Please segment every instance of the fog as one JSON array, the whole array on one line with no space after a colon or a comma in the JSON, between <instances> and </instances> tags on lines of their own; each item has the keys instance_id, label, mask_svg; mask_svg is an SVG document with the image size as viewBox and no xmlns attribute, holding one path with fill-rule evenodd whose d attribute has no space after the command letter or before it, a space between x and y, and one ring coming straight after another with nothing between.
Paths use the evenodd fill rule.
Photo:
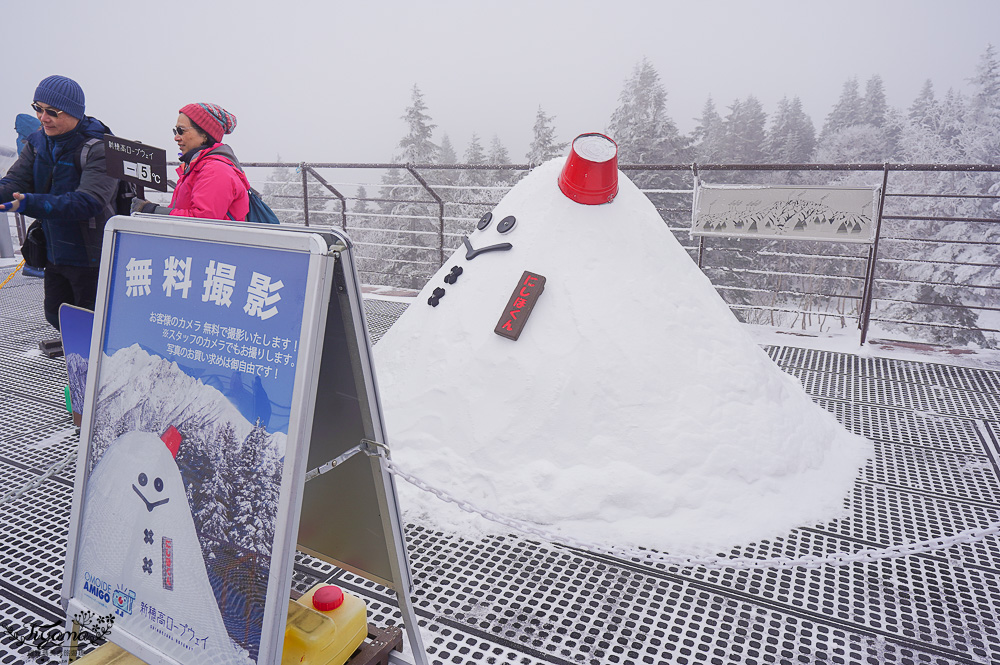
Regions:
<instances>
[{"instance_id":1,"label":"fog","mask_svg":"<svg viewBox=\"0 0 1000 665\"><path fill-rule=\"evenodd\" d=\"M847 0L822 5L789 0L690 2L621 0L616 3L576 0L485 2L441 0L430 2L200 2L157 3L99 0L83 3L58 0L41 5L23 2L5 9L4 91L0 103L0 115L11 129L0 135L0 145L14 145L13 121L16 113L29 112L36 83L52 73L72 77L85 88L88 114L102 119L120 136L163 147L175 156L170 130L182 105L197 101L219 103L238 117L238 128L227 140L243 161L389 161L405 128L400 118L418 85L436 128L434 141L446 133L460 156L475 131L486 146L496 134L516 161L524 161L538 107L554 117L559 140L606 127L625 80L644 56L656 67L667 94L667 111L684 133L690 130L710 94L722 115L733 100L754 94L770 114L782 96L799 97L818 130L848 78L882 77L890 105L906 109L929 78L940 97L950 88L962 91L1000 23L1000 4L992 0L879 0Z\"/></svg>"}]
</instances>

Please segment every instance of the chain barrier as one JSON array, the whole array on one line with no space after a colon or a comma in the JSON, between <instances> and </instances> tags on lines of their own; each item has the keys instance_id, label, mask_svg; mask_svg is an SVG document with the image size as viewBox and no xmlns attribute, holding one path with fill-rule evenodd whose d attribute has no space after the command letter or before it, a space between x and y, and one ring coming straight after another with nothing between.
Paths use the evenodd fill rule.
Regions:
<instances>
[{"instance_id":1,"label":"chain barrier","mask_svg":"<svg viewBox=\"0 0 1000 665\"><path fill-rule=\"evenodd\" d=\"M701 567L711 569L753 569L801 567L818 568L825 565L840 566L902 557L946 549L956 545L975 543L1000 532L1000 522L995 522L985 527L968 529L953 535L876 549L864 549L853 553L837 552L821 556L813 555L759 559L744 557L729 558L720 556L674 555L627 547L607 546L580 540L546 530L534 524L504 516L455 497L446 491L435 487L404 471L392 460L383 458L390 472L421 490L431 493L444 502L453 504L465 511L510 528L538 537L543 540L594 553L650 564L662 564L681 567Z\"/></svg>"},{"instance_id":2,"label":"chain barrier","mask_svg":"<svg viewBox=\"0 0 1000 665\"><path fill-rule=\"evenodd\" d=\"M3 288L17 273L22 267L26 263L23 259L15 268L13 272L11 272L9 276L0 283L0 288ZM3 232L3 229L0 229L0 232Z\"/></svg>"},{"instance_id":3,"label":"chain barrier","mask_svg":"<svg viewBox=\"0 0 1000 665\"><path fill-rule=\"evenodd\" d=\"M0 506L12 502L27 492L37 487L50 477L59 473L76 460L77 452L76 447L61 460L50 466L45 472L29 481L21 487L10 491L0 497Z\"/></svg>"},{"instance_id":4,"label":"chain barrier","mask_svg":"<svg viewBox=\"0 0 1000 665\"><path fill-rule=\"evenodd\" d=\"M508 517L457 498L446 491L432 486L419 478L403 470L392 460L383 456L383 460L391 473L421 490L432 494L444 502L452 504L466 512L477 515L493 522L552 543L617 558L651 564L662 564L680 567L701 567L711 569L753 569L801 567L818 568L825 565L842 566L862 562L870 562L944 550L956 545L976 543L1000 532L1000 522L995 522L983 527L968 529L952 535L877 549L865 549L854 552L837 552L822 556L804 555L797 557L775 557L768 559L678 554L674 555L633 548L603 545L570 537L544 529L532 523ZM61 460L53 464L43 473L23 485L0 496L0 505L10 503L63 470L76 459L77 452L75 448Z\"/></svg>"}]
</instances>

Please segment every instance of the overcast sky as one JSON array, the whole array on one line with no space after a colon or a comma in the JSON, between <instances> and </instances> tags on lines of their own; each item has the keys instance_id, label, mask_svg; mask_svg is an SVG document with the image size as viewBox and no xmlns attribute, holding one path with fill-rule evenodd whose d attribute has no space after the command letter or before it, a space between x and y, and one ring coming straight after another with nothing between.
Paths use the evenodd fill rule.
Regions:
<instances>
[{"instance_id":1,"label":"overcast sky","mask_svg":"<svg viewBox=\"0 0 1000 665\"><path fill-rule=\"evenodd\" d=\"M627 77L644 56L654 65L667 92L667 109L682 131L691 131L709 94L722 115L734 99L754 94L771 114L781 96L798 96L819 130L848 77L857 77L861 88L873 74L881 75L891 105L906 109L929 78L940 98L951 87L964 91L990 40L1000 49L1000 1L996 0L760 0L687 0L535 0L315 1L151 2L143 0L4 1L5 49L0 117L11 128L0 144L14 145L14 115L28 111L36 84L51 73L72 77L85 88L88 114L102 119L120 136L167 148L170 160L176 156L170 130L182 105L197 101L219 103L238 117L238 128L227 140L243 161L285 161L388 162L406 128L400 118L418 84L435 125L435 143L447 132L460 157L474 131L486 148L495 133L507 147L513 162L524 161L538 105L554 117L560 140L605 128Z\"/></svg>"}]
</instances>

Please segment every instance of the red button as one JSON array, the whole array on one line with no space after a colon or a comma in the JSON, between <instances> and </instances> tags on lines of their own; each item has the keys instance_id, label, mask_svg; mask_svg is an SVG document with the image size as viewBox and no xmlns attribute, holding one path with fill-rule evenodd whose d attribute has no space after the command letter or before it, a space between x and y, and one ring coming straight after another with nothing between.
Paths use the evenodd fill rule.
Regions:
<instances>
[{"instance_id":1,"label":"red button","mask_svg":"<svg viewBox=\"0 0 1000 665\"><path fill-rule=\"evenodd\" d=\"M338 608L344 601L344 595L342 591L338 586L328 585L317 590L312 597L312 601L315 608L320 611L330 611Z\"/></svg>"}]
</instances>

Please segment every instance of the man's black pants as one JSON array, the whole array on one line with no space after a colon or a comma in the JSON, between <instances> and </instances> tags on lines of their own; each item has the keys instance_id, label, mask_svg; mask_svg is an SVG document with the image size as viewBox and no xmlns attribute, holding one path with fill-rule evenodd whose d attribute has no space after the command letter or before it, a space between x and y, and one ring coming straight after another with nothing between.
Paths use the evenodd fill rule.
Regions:
<instances>
[{"instance_id":1,"label":"man's black pants","mask_svg":"<svg viewBox=\"0 0 1000 665\"><path fill-rule=\"evenodd\" d=\"M95 308L97 286L99 271L99 267L85 267L54 265L50 264L45 267L44 282L44 312L46 320L58 330L59 326L58 314L60 305L66 303L91 310Z\"/></svg>"}]
</instances>

